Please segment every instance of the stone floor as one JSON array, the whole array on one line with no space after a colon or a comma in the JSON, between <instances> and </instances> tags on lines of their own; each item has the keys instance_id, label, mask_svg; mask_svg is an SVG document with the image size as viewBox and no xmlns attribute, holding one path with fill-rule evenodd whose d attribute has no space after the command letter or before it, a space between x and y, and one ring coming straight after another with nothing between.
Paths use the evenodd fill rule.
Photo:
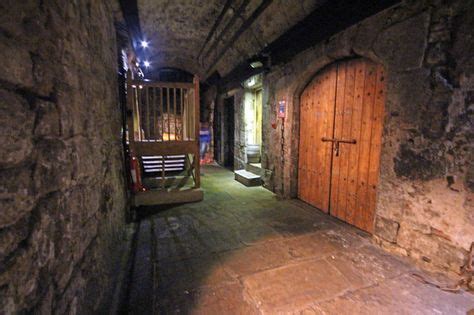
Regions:
<instances>
[{"instance_id":1,"label":"stone floor","mask_svg":"<svg viewBox=\"0 0 474 315\"><path fill-rule=\"evenodd\" d=\"M260 187L248 188L235 181L231 172L215 166L204 167L203 185L205 200L199 203L181 205L164 209L141 209L142 218L140 222L129 294L128 313L135 314L365 314L464 314L474 308L474 295L466 292L449 293L423 283L414 277L413 273L427 275L403 259L386 253L372 244L369 236L296 200L277 200L273 194Z\"/></svg>"}]
</instances>

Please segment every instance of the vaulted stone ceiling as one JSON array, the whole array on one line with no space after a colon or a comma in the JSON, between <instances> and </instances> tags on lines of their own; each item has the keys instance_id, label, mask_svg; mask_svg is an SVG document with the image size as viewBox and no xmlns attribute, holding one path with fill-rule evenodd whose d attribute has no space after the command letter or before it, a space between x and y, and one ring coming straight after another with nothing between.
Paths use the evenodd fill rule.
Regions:
<instances>
[{"instance_id":1,"label":"vaulted stone ceiling","mask_svg":"<svg viewBox=\"0 0 474 315\"><path fill-rule=\"evenodd\" d=\"M150 47L139 51L141 58L150 60L153 69L164 67L176 67L199 75L204 79L217 70L221 76L225 75L241 62L253 56L324 2L326 0L306 0L302 1L282 0L230 0L226 10L216 27L210 40L206 40L226 5L226 0L138 0L138 7L142 36L150 42ZM241 33L242 26L252 21L252 16L256 16L259 9L263 9L256 19Z\"/></svg>"}]
</instances>

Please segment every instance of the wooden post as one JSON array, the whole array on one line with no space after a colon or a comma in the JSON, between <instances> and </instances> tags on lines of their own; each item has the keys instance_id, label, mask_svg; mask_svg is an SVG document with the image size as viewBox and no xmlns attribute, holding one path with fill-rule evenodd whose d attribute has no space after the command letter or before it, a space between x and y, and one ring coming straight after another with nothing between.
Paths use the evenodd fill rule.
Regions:
<instances>
[{"instance_id":1,"label":"wooden post","mask_svg":"<svg viewBox=\"0 0 474 315\"><path fill-rule=\"evenodd\" d=\"M200 114L199 110L200 106L199 89L199 77L195 75L193 80L194 86L194 113L195 135L195 140L196 144L194 161L195 163L195 188L200 188L200 161L199 142L200 120Z\"/></svg>"},{"instance_id":2,"label":"wooden post","mask_svg":"<svg viewBox=\"0 0 474 315\"><path fill-rule=\"evenodd\" d=\"M180 139L181 141L184 140L184 96L183 94L184 90L182 87L180 90L180 120L181 124L180 131Z\"/></svg>"},{"instance_id":3,"label":"wooden post","mask_svg":"<svg viewBox=\"0 0 474 315\"><path fill-rule=\"evenodd\" d=\"M164 141L164 116L163 99L163 88L160 87L159 89L160 93L159 104L159 109L161 116L160 121L161 119L161 141Z\"/></svg>"},{"instance_id":4,"label":"wooden post","mask_svg":"<svg viewBox=\"0 0 474 315\"><path fill-rule=\"evenodd\" d=\"M174 88L173 91L174 98L173 102L174 102L173 106L174 118L174 139L175 141L178 140L177 137L177 126L176 122L177 122L176 118L177 110L177 99L176 92L177 88Z\"/></svg>"},{"instance_id":5,"label":"wooden post","mask_svg":"<svg viewBox=\"0 0 474 315\"><path fill-rule=\"evenodd\" d=\"M135 139L134 117L134 88L132 87L131 80L131 72L129 71L127 75L127 119L128 135L128 139L130 151L133 151L133 146Z\"/></svg>"},{"instance_id":6,"label":"wooden post","mask_svg":"<svg viewBox=\"0 0 474 315\"><path fill-rule=\"evenodd\" d=\"M166 88L166 117L168 120L168 141L172 140L171 139L171 123L170 114L171 110L170 101L171 97L170 96L170 88Z\"/></svg>"},{"instance_id":7,"label":"wooden post","mask_svg":"<svg viewBox=\"0 0 474 315\"><path fill-rule=\"evenodd\" d=\"M144 129L145 137L146 141L150 139L150 109L149 98L150 96L149 91L149 87L145 86L144 88L146 89L145 92L146 110L146 122L144 119L144 123L146 123L146 129Z\"/></svg>"}]
</instances>

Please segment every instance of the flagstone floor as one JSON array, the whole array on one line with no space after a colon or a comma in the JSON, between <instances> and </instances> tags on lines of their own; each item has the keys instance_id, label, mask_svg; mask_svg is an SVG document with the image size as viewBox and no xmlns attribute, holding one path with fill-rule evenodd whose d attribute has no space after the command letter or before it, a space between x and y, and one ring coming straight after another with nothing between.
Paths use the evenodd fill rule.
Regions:
<instances>
[{"instance_id":1,"label":"flagstone floor","mask_svg":"<svg viewBox=\"0 0 474 315\"><path fill-rule=\"evenodd\" d=\"M414 273L430 277L407 260L385 252L371 243L368 235L297 200L279 200L269 191L261 187L246 187L233 180L233 173L216 166L208 166L203 169L202 185L206 195L203 202L180 205L161 210L150 208L140 210L143 217L139 223L127 312L131 314L421 314L464 314L474 308L474 293L449 293L421 282L414 277Z\"/></svg>"}]
</instances>

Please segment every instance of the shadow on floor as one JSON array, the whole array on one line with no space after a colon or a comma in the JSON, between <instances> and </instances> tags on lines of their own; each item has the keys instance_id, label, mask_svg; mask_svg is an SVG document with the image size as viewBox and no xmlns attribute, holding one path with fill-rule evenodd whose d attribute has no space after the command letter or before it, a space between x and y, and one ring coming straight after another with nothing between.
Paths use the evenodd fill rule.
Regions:
<instances>
[{"instance_id":1,"label":"shadow on floor","mask_svg":"<svg viewBox=\"0 0 474 315\"><path fill-rule=\"evenodd\" d=\"M368 235L296 200L277 200L273 194L260 187L248 188L233 180L233 172L214 166L206 166L202 184L205 194L203 202L166 207L140 209L140 222L137 237L133 272L131 276L129 302L126 314L249 314L302 312L306 314L335 313L433 313L463 314L474 305L474 296L465 293L454 295L420 283L410 275L417 269L400 258L388 254L372 245Z\"/></svg>"}]
</instances>

